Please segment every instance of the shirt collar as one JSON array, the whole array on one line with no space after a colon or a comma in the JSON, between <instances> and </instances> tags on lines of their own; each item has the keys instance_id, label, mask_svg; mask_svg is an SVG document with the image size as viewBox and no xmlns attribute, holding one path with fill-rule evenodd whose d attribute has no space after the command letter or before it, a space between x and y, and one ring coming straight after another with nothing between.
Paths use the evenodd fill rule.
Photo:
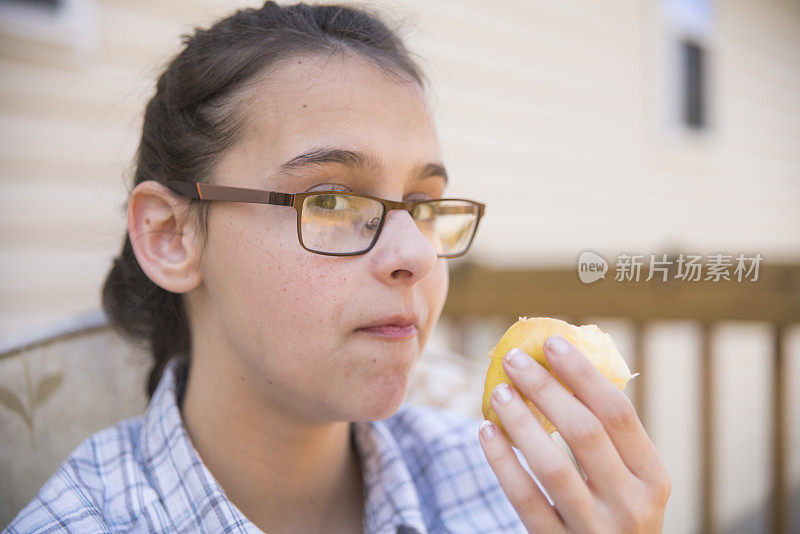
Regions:
<instances>
[{"instance_id":1,"label":"shirt collar","mask_svg":"<svg viewBox=\"0 0 800 534\"><path fill-rule=\"evenodd\" d=\"M351 426L360 458L366 495L364 524L365 532L400 532L401 525L407 529L401 532L418 532L422 534L427 533L417 492L400 447L386 424L381 421L373 422L355 422Z\"/></svg>"},{"instance_id":2,"label":"shirt collar","mask_svg":"<svg viewBox=\"0 0 800 534\"><path fill-rule=\"evenodd\" d=\"M226 496L221 487L202 461L190 440L179 410L188 371L188 358L176 355L167 362L162 377L145 413L141 439L143 464L151 482L163 501L165 509L179 530L185 530L188 525L193 531L262 533ZM351 423L351 436L360 457L365 489L365 507L364 532L412 532L427 533L416 489L397 442L384 421Z\"/></svg>"},{"instance_id":3,"label":"shirt collar","mask_svg":"<svg viewBox=\"0 0 800 534\"><path fill-rule=\"evenodd\" d=\"M141 439L143 464L150 480L163 502L164 508L178 530L194 530L202 532L261 532L228 500L223 491L203 462L190 440L179 411L178 400L182 395L188 369L186 357L174 357L167 362L158 386L151 399L144 416Z\"/></svg>"}]
</instances>

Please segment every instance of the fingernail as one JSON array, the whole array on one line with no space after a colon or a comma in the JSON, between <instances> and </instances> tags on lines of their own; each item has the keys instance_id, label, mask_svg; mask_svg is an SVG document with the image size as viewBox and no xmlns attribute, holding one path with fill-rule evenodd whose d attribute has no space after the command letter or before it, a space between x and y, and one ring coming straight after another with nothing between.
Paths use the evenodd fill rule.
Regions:
<instances>
[{"instance_id":1,"label":"fingernail","mask_svg":"<svg viewBox=\"0 0 800 534\"><path fill-rule=\"evenodd\" d=\"M567 342L560 336L555 335L549 337L546 342L547 348L551 354L557 356L561 356L566 355L569 349Z\"/></svg>"},{"instance_id":2,"label":"fingernail","mask_svg":"<svg viewBox=\"0 0 800 534\"><path fill-rule=\"evenodd\" d=\"M489 420L484 420L479 429L481 435L486 441L491 440L495 435L495 427Z\"/></svg>"},{"instance_id":3,"label":"fingernail","mask_svg":"<svg viewBox=\"0 0 800 534\"><path fill-rule=\"evenodd\" d=\"M508 364L514 368L519 369L523 369L528 367L531 365L532 361L531 357L525 352L518 348L514 348L506 354L504 358Z\"/></svg>"},{"instance_id":4,"label":"fingernail","mask_svg":"<svg viewBox=\"0 0 800 534\"><path fill-rule=\"evenodd\" d=\"M511 401L512 395L509 385L506 383L499 383L493 390L493 395L495 399L499 404L504 405Z\"/></svg>"}]
</instances>

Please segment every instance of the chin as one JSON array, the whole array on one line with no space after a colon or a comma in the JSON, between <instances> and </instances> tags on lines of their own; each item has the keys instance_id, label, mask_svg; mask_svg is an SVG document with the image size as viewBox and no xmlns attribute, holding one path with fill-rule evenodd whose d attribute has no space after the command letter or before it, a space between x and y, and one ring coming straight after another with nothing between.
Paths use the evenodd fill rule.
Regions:
<instances>
[{"instance_id":1,"label":"chin","mask_svg":"<svg viewBox=\"0 0 800 534\"><path fill-rule=\"evenodd\" d=\"M359 420L369 421L385 419L395 414L398 410L407 396L408 390L408 378L406 375L405 379L400 379L396 377L386 380L375 380L370 386L360 401L360 416L356 418Z\"/></svg>"}]
</instances>

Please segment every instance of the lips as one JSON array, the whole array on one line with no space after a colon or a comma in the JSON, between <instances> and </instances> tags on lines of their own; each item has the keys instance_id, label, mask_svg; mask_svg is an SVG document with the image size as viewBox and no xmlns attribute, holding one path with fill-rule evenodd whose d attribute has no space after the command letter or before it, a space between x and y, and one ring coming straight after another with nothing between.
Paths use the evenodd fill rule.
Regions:
<instances>
[{"instance_id":1,"label":"lips","mask_svg":"<svg viewBox=\"0 0 800 534\"><path fill-rule=\"evenodd\" d=\"M395 315L386 316L375 320L361 326L359 330L364 329L384 327L399 327L401 328L411 326L417 326L419 322L419 316L412 314L393 314Z\"/></svg>"}]
</instances>

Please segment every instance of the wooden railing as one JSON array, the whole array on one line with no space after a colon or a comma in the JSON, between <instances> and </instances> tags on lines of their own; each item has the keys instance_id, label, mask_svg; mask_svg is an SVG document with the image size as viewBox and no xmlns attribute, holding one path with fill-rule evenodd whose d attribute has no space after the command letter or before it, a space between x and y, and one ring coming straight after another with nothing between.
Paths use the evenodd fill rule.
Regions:
<instances>
[{"instance_id":1,"label":"wooden railing","mask_svg":"<svg viewBox=\"0 0 800 534\"><path fill-rule=\"evenodd\" d=\"M474 317L497 317L512 324L520 314L560 317L579 325L585 317L627 318L633 325L633 368L645 376L647 367L643 335L647 324L654 321L679 319L697 321L701 326L700 376L702 487L702 532L712 534L718 531L715 509L715 471L713 422L715 418L714 403L715 384L710 331L716 322L734 320L767 322L773 325L773 375L771 409L772 422L771 509L771 533L788 534L786 471L788 467L787 431L788 425L785 334L789 325L800 322L800 264L771 264L764 262L760 267L757 280L683 281L671 275L665 283L654 277L651 281L627 282L615 281L613 273L591 284L584 284L579 280L576 268L554 269L496 269L460 262L451 266L450 292L442 315L453 324ZM636 387L633 401L641 418L645 417L646 388ZM455 351L464 352L463 347L454 347Z\"/></svg>"}]
</instances>

